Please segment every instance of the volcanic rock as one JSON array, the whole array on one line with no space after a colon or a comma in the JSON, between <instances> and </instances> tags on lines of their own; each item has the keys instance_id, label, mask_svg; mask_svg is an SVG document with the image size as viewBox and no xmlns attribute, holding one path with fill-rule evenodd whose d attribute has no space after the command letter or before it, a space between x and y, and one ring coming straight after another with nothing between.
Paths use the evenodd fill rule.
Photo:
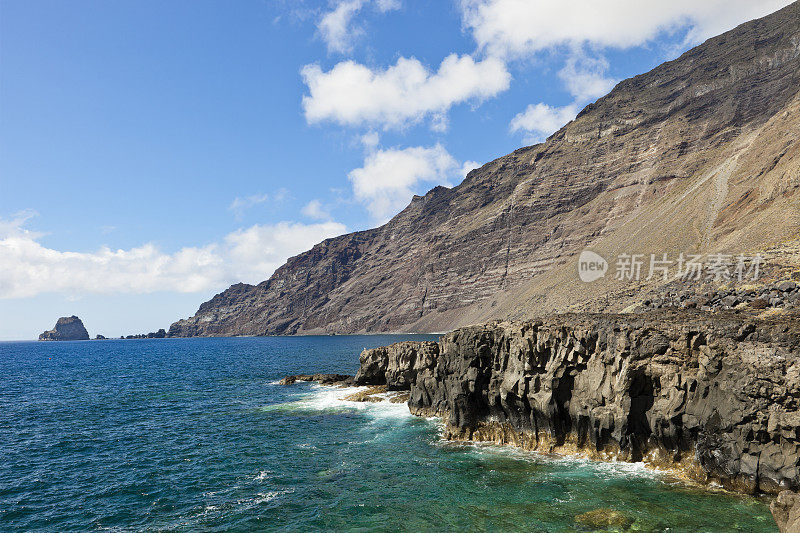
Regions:
<instances>
[{"instance_id":1,"label":"volcanic rock","mask_svg":"<svg viewBox=\"0 0 800 533\"><path fill-rule=\"evenodd\" d=\"M280 380L279 384L284 385L291 385L300 382L314 382L326 385L349 385L353 383L353 376L338 374L305 374L301 375L295 375L287 376Z\"/></svg>"},{"instance_id":2,"label":"volcanic rock","mask_svg":"<svg viewBox=\"0 0 800 533\"><path fill-rule=\"evenodd\" d=\"M705 483L717 482L729 490L773 493L800 487L800 406L795 399L800 395L800 317L794 314L775 321L733 312L714 314L672 310L633 315L565 315L525 322L502 322L464 328L443 336L435 348L428 343L418 343L417 352L427 354L423 365L407 355L414 350L410 342L362 352L360 374L394 389L410 388L409 407L414 414L443 417L446 438L461 440L486 440L549 452L582 453L594 458L641 461L678 471L681 475Z\"/></svg>"},{"instance_id":3,"label":"volcanic rock","mask_svg":"<svg viewBox=\"0 0 800 533\"><path fill-rule=\"evenodd\" d=\"M370 350L364 350L360 357L360 368L354 379L355 383L359 385L387 385L390 390L408 390L417 373L434 365L439 348L435 342L401 342L388 347L381 347Z\"/></svg>"},{"instance_id":4,"label":"volcanic rock","mask_svg":"<svg viewBox=\"0 0 800 533\"><path fill-rule=\"evenodd\" d=\"M39 337L39 341L59 341L90 340L89 335L81 320L76 316L70 317L62 317L58 319L53 329L43 332Z\"/></svg>"}]
</instances>

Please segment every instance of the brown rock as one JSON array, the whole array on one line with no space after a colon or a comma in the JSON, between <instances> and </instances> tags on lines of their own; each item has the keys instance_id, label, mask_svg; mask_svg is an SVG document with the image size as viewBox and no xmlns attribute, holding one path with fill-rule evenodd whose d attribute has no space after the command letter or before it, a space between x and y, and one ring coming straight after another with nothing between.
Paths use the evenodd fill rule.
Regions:
<instances>
[{"instance_id":1,"label":"brown rock","mask_svg":"<svg viewBox=\"0 0 800 533\"><path fill-rule=\"evenodd\" d=\"M410 398L410 392L406 391L402 391L397 393L389 399L391 403L407 403Z\"/></svg>"},{"instance_id":2,"label":"brown rock","mask_svg":"<svg viewBox=\"0 0 800 533\"><path fill-rule=\"evenodd\" d=\"M780 533L800 533L800 495L789 491L782 491L770 505L770 509L779 529Z\"/></svg>"},{"instance_id":3,"label":"brown rock","mask_svg":"<svg viewBox=\"0 0 800 533\"><path fill-rule=\"evenodd\" d=\"M438 345L433 342L402 342L389 346L363 351L360 357L360 368L354 379L355 383L361 385L387 385L390 390L408 390L414 380L417 373L433 365L438 354Z\"/></svg>"},{"instance_id":4,"label":"brown rock","mask_svg":"<svg viewBox=\"0 0 800 533\"><path fill-rule=\"evenodd\" d=\"M587 512L580 515L576 516L575 520L578 525L595 530L606 530L612 528L617 528L623 530L627 530L633 523L633 519L621 512L616 510L603 508Z\"/></svg>"},{"instance_id":5,"label":"brown rock","mask_svg":"<svg viewBox=\"0 0 800 533\"><path fill-rule=\"evenodd\" d=\"M379 402L384 401L382 397L376 396L387 392L387 386L375 386L364 390L354 393L343 398L345 401L362 402Z\"/></svg>"}]
</instances>

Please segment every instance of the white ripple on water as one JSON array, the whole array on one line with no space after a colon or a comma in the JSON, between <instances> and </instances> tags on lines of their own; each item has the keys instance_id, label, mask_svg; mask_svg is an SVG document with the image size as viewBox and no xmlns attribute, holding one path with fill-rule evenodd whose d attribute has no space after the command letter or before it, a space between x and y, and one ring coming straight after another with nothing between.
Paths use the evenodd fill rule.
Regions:
<instances>
[{"instance_id":1,"label":"white ripple on water","mask_svg":"<svg viewBox=\"0 0 800 533\"><path fill-rule=\"evenodd\" d=\"M260 482L265 480L271 477L272 473L271 471L265 470L261 470L254 478L254 480Z\"/></svg>"},{"instance_id":2,"label":"white ripple on water","mask_svg":"<svg viewBox=\"0 0 800 533\"><path fill-rule=\"evenodd\" d=\"M261 505L269 503L279 499L283 496L294 493L294 488L287 488L287 489L262 492L257 492L252 497L241 498L231 501L223 501L206 504L201 508L197 514L187 517L190 522L194 519L208 519L219 518L231 512L238 512L245 511L256 508ZM239 488L239 485L232 488L235 489Z\"/></svg>"},{"instance_id":3,"label":"white ripple on water","mask_svg":"<svg viewBox=\"0 0 800 533\"><path fill-rule=\"evenodd\" d=\"M237 500L236 505L243 508L248 509L262 504L271 502L284 495L290 494L294 492L294 488L287 488L289 489L270 491L261 493L257 493L254 497L241 499Z\"/></svg>"}]
</instances>

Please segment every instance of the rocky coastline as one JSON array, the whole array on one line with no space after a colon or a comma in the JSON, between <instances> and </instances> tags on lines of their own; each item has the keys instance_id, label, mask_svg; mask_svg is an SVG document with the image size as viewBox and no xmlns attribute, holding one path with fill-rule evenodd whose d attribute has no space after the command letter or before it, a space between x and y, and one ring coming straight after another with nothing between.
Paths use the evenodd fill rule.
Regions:
<instances>
[{"instance_id":1,"label":"rocky coastline","mask_svg":"<svg viewBox=\"0 0 800 533\"><path fill-rule=\"evenodd\" d=\"M548 453L582 454L593 459L643 462L675 473L687 480L741 493L779 495L772 508L782 531L791 531L800 509L791 492L800 488L800 315L792 314L770 320L742 310L713 313L691 310L661 310L632 315L564 314L526 322L498 322L459 329L443 336L439 342L405 342L361 352L360 369L352 379L340 375L326 382L386 387L390 391L409 391L408 409L415 415L442 417L446 439L495 442Z\"/></svg>"},{"instance_id":2,"label":"rocky coastline","mask_svg":"<svg viewBox=\"0 0 800 533\"><path fill-rule=\"evenodd\" d=\"M53 329L46 331L39 335L38 341L60 341L89 340L91 339L80 317L74 316L68 317L62 317L58 319ZM166 330L162 328L157 331L141 334L123 335L118 338L121 340L144 339L163 339L168 337ZM97 333L94 340L109 340L106 336Z\"/></svg>"},{"instance_id":3,"label":"rocky coastline","mask_svg":"<svg viewBox=\"0 0 800 533\"><path fill-rule=\"evenodd\" d=\"M669 311L630 315L566 315L526 322L498 322L459 329L442 337L440 342L407 342L363 352L355 383L410 391L409 408L413 414L443 417L446 439L499 442L547 452L581 452L592 458L642 462L683 472L688 479L746 493L775 493L800 486L800 407L800 319L795 315L778 320L762 319L743 313L713 314Z\"/></svg>"},{"instance_id":4,"label":"rocky coastline","mask_svg":"<svg viewBox=\"0 0 800 533\"><path fill-rule=\"evenodd\" d=\"M167 333L165 329L162 328L155 332L151 332L144 334L136 334L124 336L125 335L118 337L122 340L123 339L127 340L134 339L158 339L167 338Z\"/></svg>"}]
</instances>

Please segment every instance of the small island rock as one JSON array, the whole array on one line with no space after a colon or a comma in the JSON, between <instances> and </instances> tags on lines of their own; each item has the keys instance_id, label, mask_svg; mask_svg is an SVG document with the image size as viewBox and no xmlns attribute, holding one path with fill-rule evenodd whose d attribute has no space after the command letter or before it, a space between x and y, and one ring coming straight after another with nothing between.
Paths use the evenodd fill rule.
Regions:
<instances>
[{"instance_id":1,"label":"small island rock","mask_svg":"<svg viewBox=\"0 0 800 533\"><path fill-rule=\"evenodd\" d=\"M90 340L89 335L81 320L75 315L70 317L62 317L58 319L54 328L51 330L43 332L39 337L39 341L59 341L82 340Z\"/></svg>"}]
</instances>

